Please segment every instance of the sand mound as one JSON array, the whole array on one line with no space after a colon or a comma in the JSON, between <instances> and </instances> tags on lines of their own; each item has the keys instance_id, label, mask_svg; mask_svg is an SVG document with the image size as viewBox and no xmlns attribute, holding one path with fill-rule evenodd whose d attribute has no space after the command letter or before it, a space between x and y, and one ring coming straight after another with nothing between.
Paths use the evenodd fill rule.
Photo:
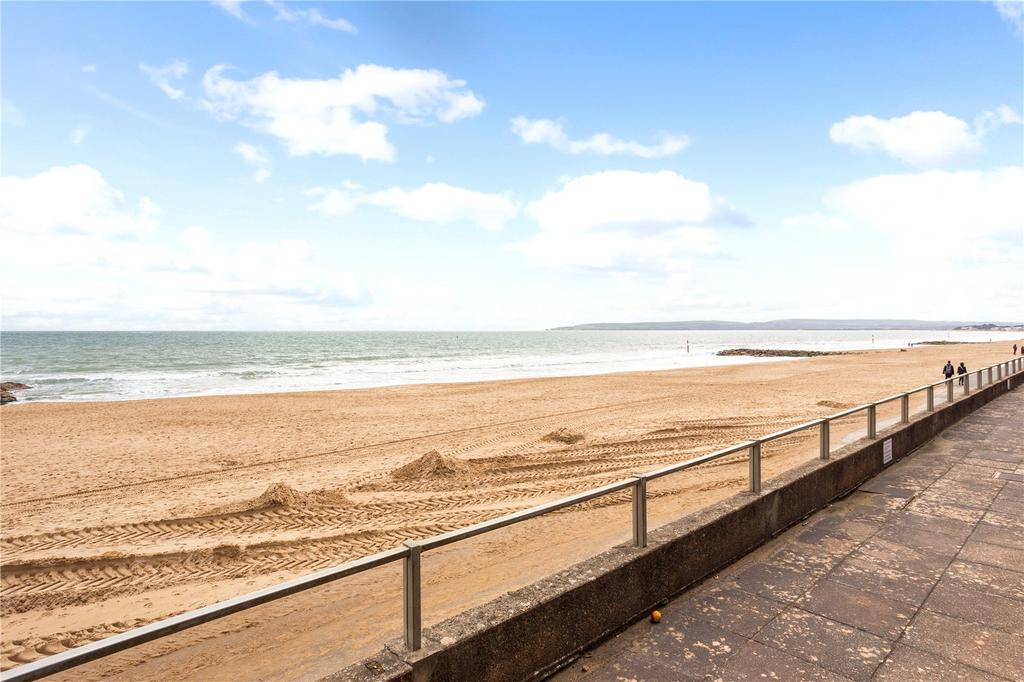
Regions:
<instances>
[{"instance_id":1,"label":"sand mound","mask_svg":"<svg viewBox=\"0 0 1024 682\"><path fill-rule=\"evenodd\" d=\"M286 484L279 482L268 487L266 491L257 497L217 508L212 513L216 514L237 513L262 509L270 507L303 508L330 506L339 506L351 504L341 491L321 490L305 492L297 490Z\"/></svg>"},{"instance_id":2,"label":"sand mound","mask_svg":"<svg viewBox=\"0 0 1024 682\"><path fill-rule=\"evenodd\" d=\"M561 428L544 436L542 440L546 442L554 442L564 444L574 444L584 440L585 435L571 431L566 428Z\"/></svg>"},{"instance_id":3,"label":"sand mound","mask_svg":"<svg viewBox=\"0 0 1024 682\"><path fill-rule=\"evenodd\" d=\"M411 462L391 472L392 477L400 480L425 479L439 477L451 477L467 471L469 467L467 463L461 460L444 456L435 450L430 452Z\"/></svg>"},{"instance_id":4,"label":"sand mound","mask_svg":"<svg viewBox=\"0 0 1024 682\"><path fill-rule=\"evenodd\" d=\"M843 409L851 406L848 404L835 401L825 400L821 400L816 403L817 406L825 407L833 409Z\"/></svg>"}]
</instances>

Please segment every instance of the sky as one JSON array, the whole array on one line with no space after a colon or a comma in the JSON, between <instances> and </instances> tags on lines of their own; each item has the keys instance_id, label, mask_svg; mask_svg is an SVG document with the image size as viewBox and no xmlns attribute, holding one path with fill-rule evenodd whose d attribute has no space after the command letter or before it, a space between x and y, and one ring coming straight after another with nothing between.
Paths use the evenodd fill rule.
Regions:
<instances>
[{"instance_id":1,"label":"sky","mask_svg":"<svg viewBox=\"0 0 1024 682\"><path fill-rule=\"evenodd\" d=\"M787 317L1024 320L1024 5L1020 2L866 3L311 3L220 0L216 2L2 2L2 136L0 140L0 323L3 329L517 330L602 321L717 319L752 321Z\"/></svg>"}]
</instances>

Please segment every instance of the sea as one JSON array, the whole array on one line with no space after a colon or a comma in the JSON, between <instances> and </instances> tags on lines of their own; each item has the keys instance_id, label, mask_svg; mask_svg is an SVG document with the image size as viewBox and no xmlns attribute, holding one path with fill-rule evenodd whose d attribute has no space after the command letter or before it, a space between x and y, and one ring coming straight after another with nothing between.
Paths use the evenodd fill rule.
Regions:
<instances>
[{"instance_id":1,"label":"sea","mask_svg":"<svg viewBox=\"0 0 1024 682\"><path fill-rule=\"evenodd\" d=\"M24 332L0 331L0 378L32 386L16 393L20 404L38 401L104 401L188 396L345 389L411 384L593 374L763 362L764 358L717 356L718 351L735 347L812 350L848 350L903 347L925 341L1003 341L1020 343L1020 332L930 331L566 331L502 332Z\"/></svg>"}]
</instances>

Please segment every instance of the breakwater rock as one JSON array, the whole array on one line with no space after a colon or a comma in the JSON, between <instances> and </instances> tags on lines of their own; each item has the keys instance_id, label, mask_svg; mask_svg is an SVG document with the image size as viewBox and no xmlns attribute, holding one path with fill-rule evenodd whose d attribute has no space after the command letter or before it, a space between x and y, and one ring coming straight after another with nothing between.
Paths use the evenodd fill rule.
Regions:
<instances>
[{"instance_id":1,"label":"breakwater rock","mask_svg":"<svg viewBox=\"0 0 1024 682\"><path fill-rule=\"evenodd\" d=\"M736 348L734 349L728 349L717 352L716 355L723 356L741 356L764 357L813 357L831 355L843 355L848 353L840 351L787 350L777 349L764 349Z\"/></svg>"},{"instance_id":2,"label":"breakwater rock","mask_svg":"<svg viewBox=\"0 0 1024 682\"><path fill-rule=\"evenodd\" d=\"M15 391L30 388L32 386L16 382L4 382L0 384L0 404L6 404L18 400L14 394Z\"/></svg>"}]
</instances>

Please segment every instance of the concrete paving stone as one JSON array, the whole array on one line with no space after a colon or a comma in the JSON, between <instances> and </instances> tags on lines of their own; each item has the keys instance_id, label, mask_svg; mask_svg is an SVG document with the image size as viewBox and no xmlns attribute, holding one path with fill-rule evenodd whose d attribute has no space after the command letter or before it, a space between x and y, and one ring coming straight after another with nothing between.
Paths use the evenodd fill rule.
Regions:
<instances>
[{"instance_id":1,"label":"concrete paving stone","mask_svg":"<svg viewBox=\"0 0 1024 682\"><path fill-rule=\"evenodd\" d=\"M857 489L863 492L873 493L887 496L907 499L911 498L927 486L913 487L909 487L902 485L896 485L872 479L862 485Z\"/></svg>"},{"instance_id":2,"label":"concrete paving stone","mask_svg":"<svg viewBox=\"0 0 1024 682\"><path fill-rule=\"evenodd\" d=\"M603 665L591 667L586 664L582 665L579 672L573 677L590 682L678 682L681 678L679 671L673 665L667 665L665 660L658 658L651 658L643 651L629 651L618 658ZM587 672L580 672L585 668Z\"/></svg>"},{"instance_id":3,"label":"concrete paving stone","mask_svg":"<svg viewBox=\"0 0 1024 682\"><path fill-rule=\"evenodd\" d=\"M886 524L887 527L905 527L924 534L936 534L947 535L961 542L965 541L974 529L974 523L945 518L938 518L905 510L893 515Z\"/></svg>"},{"instance_id":4,"label":"concrete paving stone","mask_svg":"<svg viewBox=\"0 0 1024 682\"><path fill-rule=\"evenodd\" d=\"M993 479L994 485L977 485L973 482L959 481L948 479L942 479L927 490L921 496L935 499L942 502L959 504L965 506L988 508L997 497L1000 492L998 486L999 482Z\"/></svg>"},{"instance_id":5,"label":"concrete paving stone","mask_svg":"<svg viewBox=\"0 0 1024 682\"><path fill-rule=\"evenodd\" d=\"M1024 500L1015 500L1008 497L1003 497L1001 492L1000 495L991 503L990 510L994 512L1000 512L1010 514L1024 519Z\"/></svg>"},{"instance_id":6,"label":"concrete paving stone","mask_svg":"<svg viewBox=\"0 0 1024 682\"><path fill-rule=\"evenodd\" d=\"M699 680L712 673L734 654L747 639L741 636L700 620L682 617L671 623L662 622L659 626L653 627L648 635L632 647L631 652L645 653L648 658L659 661L665 666L676 670L682 678Z\"/></svg>"},{"instance_id":7,"label":"concrete paving stone","mask_svg":"<svg viewBox=\"0 0 1024 682\"><path fill-rule=\"evenodd\" d=\"M795 528L793 536L789 543L796 552L804 548L828 553L834 555L846 555L859 545L862 540L850 537L846 531L839 529L832 529L818 525L809 525Z\"/></svg>"},{"instance_id":8,"label":"concrete paving stone","mask_svg":"<svg viewBox=\"0 0 1024 682\"><path fill-rule=\"evenodd\" d=\"M925 499L917 497L906 507L907 511L917 514L940 518L947 518L967 523L973 524L980 520L985 513L984 509L961 506L951 502L939 501L933 498Z\"/></svg>"},{"instance_id":9,"label":"concrete paving stone","mask_svg":"<svg viewBox=\"0 0 1024 682\"><path fill-rule=\"evenodd\" d=\"M713 679L717 682L730 682L774 680L798 680L812 682L841 682L851 679L836 674L811 663L755 641L749 641L731 658L718 676Z\"/></svg>"},{"instance_id":10,"label":"concrete paving stone","mask_svg":"<svg viewBox=\"0 0 1024 682\"><path fill-rule=\"evenodd\" d=\"M889 567L930 578L938 579L953 559L954 553L938 554L906 546L898 543L875 537L865 542L854 552L853 556Z\"/></svg>"},{"instance_id":11,"label":"concrete paving stone","mask_svg":"<svg viewBox=\"0 0 1024 682\"><path fill-rule=\"evenodd\" d=\"M933 590L924 605L926 609L965 621L981 624L1010 634L1024 635L1024 603L1016 600L979 591L972 588L959 581L951 579L941 579Z\"/></svg>"},{"instance_id":12,"label":"concrete paving stone","mask_svg":"<svg viewBox=\"0 0 1024 682\"><path fill-rule=\"evenodd\" d=\"M806 528L811 528L821 532L832 532L839 533L848 538L855 540L863 540L873 535L895 511L887 509L881 518L872 518L843 514L837 514L829 515L819 519L812 518L806 522Z\"/></svg>"},{"instance_id":13,"label":"concrete paving stone","mask_svg":"<svg viewBox=\"0 0 1024 682\"><path fill-rule=\"evenodd\" d=\"M733 579L740 588L753 594L785 603L791 603L803 596L825 573L805 573L789 568L784 568L776 565L756 564L735 575Z\"/></svg>"},{"instance_id":14,"label":"concrete paving stone","mask_svg":"<svg viewBox=\"0 0 1024 682\"><path fill-rule=\"evenodd\" d=\"M960 560L956 560L951 564L944 577L956 580L976 590L1024 601L1024 573L982 564L973 563Z\"/></svg>"},{"instance_id":15,"label":"concrete paving stone","mask_svg":"<svg viewBox=\"0 0 1024 682\"><path fill-rule=\"evenodd\" d=\"M1018 525L1018 529L1007 528L982 522L978 524L971 536L971 538L977 541L1019 549L1024 549L1024 533Z\"/></svg>"},{"instance_id":16,"label":"concrete paving stone","mask_svg":"<svg viewBox=\"0 0 1024 682\"><path fill-rule=\"evenodd\" d=\"M966 622L927 610L922 610L908 628L903 641L907 644L939 655L951 658L966 665L1009 679L1024 679L1024 637L1009 634L981 625Z\"/></svg>"},{"instance_id":17,"label":"concrete paving stone","mask_svg":"<svg viewBox=\"0 0 1024 682\"><path fill-rule=\"evenodd\" d=\"M907 500L857 490L842 500L832 505L830 509L833 513L853 519L859 519L882 522L893 512L903 508Z\"/></svg>"},{"instance_id":18,"label":"concrete paving stone","mask_svg":"<svg viewBox=\"0 0 1024 682\"><path fill-rule=\"evenodd\" d=\"M774 551L765 562L766 564L794 570L802 573L823 575L836 566L845 557L848 552L844 551L834 553L823 547L794 542L787 538L787 542Z\"/></svg>"},{"instance_id":19,"label":"concrete paving stone","mask_svg":"<svg viewBox=\"0 0 1024 682\"><path fill-rule=\"evenodd\" d=\"M748 638L753 636L785 608L784 604L746 592L733 583L729 583L710 590L702 591L689 600L679 605L678 613L695 620L701 620ZM676 618L676 610L667 607L663 612L663 623Z\"/></svg>"},{"instance_id":20,"label":"concrete paving stone","mask_svg":"<svg viewBox=\"0 0 1024 682\"><path fill-rule=\"evenodd\" d=\"M890 680L894 682L926 681L931 682L1001 682L1006 678L998 678L975 668L971 668L928 651L924 651L901 643L896 645L888 658L876 671L873 680Z\"/></svg>"},{"instance_id":21,"label":"concrete paving stone","mask_svg":"<svg viewBox=\"0 0 1024 682\"><path fill-rule=\"evenodd\" d=\"M996 501L1003 500L1013 501L1019 503L1024 502L1024 484L1017 484L1011 481L1006 481L1004 486L996 497Z\"/></svg>"},{"instance_id":22,"label":"concrete paving stone","mask_svg":"<svg viewBox=\"0 0 1024 682\"><path fill-rule=\"evenodd\" d=\"M871 488L886 486L899 489L908 489L916 492L923 489L932 483L946 471L939 471L915 469L906 467L890 467L860 487L868 492L877 492Z\"/></svg>"},{"instance_id":23,"label":"concrete paving stone","mask_svg":"<svg viewBox=\"0 0 1024 682\"><path fill-rule=\"evenodd\" d=\"M992 508L984 514L981 521L986 524L1003 528L1015 530L1019 532L1024 532L1024 505L1019 505L1020 509L1013 511L1006 511Z\"/></svg>"},{"instance_id":24,"label":"concrete paving stone","mask_svg":"<svg viewBox=\"0 0 1024 682\"><path fill-rule=\"evenodd\" d=\"M874 670L884 659L893 645L880 637L805 611L791 606L764 628L754 639L831 671L855 680L869 680Z\"/></svg>"},{"instance_id":25,"label":"concrete paving stone","mask_svg":"<svg viewBox=\"0 0 1024 682\"><path fill-rule=\"evenodd\" d=\"M936 481L953 481L981 488L990 487L999 483L993 476L998 471L1012 470L1017 465L990 460L967 458L962 462L951 468L949 472Z\"/></svg>"},{"instance_id":26,"label":"concrete paving stone","mask_svg":"<svg viewBox=\"0 0 1024 682\"><path fill-rule=\"evenodd\" d=\"M961 560L993 566L1012 571L1024 572L1024 549L1019 549L977 541L972 538L965 545L958 556Z\"/></svg>"},{"instance_id":27,"label":"concrete paving stone","mask_svg":"<svg viewBox=\"0 0 1024 682\"><path fill-rule=\"evenodd\" d=\"M971 457L964 460L965 464L968 464L979 469L987 469L990 475L998 471L1006 471L1013 472L1018 465L1016 462L1009 462L1001 460L991 459L979 459Z\"/></svg>"},{"instance_id":28,"label":"concrete paving stone","mask_svg":"<svg viewBox=\"0 0 1024 682\"><path fill-rule=\"evenodd\" d=\"M922 604L938 579L922 576L889 565L881 564L853 555L841 563L830 575L829 579L860 589L866 592L878 594L886 598L916 606Z\"/></svg>"},{"instance_id":29,"label":"concrete paving stone","mask_svg":"<svg viewBox=\"0 0 1024 682\"><path fill-rule=\"evenodd\" d=\"M970 454L969 459L979 459L993 461L1016 463L1018 464L1024 462L1024 456L1015 454L1009 451L1003 451L994 447L990 447L984 450L974 449Z\"/></svg>"},{"instance_id":30,"label":"concrete paving stone","mask_svg":"<svg viewBox=\"0 0 1024 682\"><path fill-rule=\"evenodd\" d=\"M890 524L882 528L872 539L889 542L932 554L951 558L957 553L965 540L957 537L923 530L919 527L910 526L906 524Z\"/></svg>"},{"instance_id":31,"label":"concrete paving stone","mask_svg":"<svg viewBox=\"0 0 1024 682\"><path fill-rule=\"evenodd\" d=\"M982 466L965 462L955 465L945 474L935 481L933 485L940 486L953 484L961 488L975 489L981 491L988 490L999 485L998 480L993 478L994 473L998 470L990 466Z\"/></svg>"},{"instance_id":32,"label":"concrete paving stone","mask_svg":"<svg viewBox=\"0 0 1024 682\"><path fill-rule=\"evenodd\" d=\"M902 634L903 630L915 613L916 607L907 603L888 599L877 594L861 590L830 579L823 579L798 602L801 608L830 619L894 641Z\"/></svg>"},{"instance_id":33,"label":"concrete paving stone","mask_svg":"<svg viewBox=\"0 0 1024 682\"><path fill-rule=\"evenodd\" d=\"M914 498L914 500L925 500L943 504L955 503L959 506L985 510L989 509L995 499L990 493L976 494L970 492L962 493L945 488L937 488L933 486Z\"/></svg>"}]
</instances>

